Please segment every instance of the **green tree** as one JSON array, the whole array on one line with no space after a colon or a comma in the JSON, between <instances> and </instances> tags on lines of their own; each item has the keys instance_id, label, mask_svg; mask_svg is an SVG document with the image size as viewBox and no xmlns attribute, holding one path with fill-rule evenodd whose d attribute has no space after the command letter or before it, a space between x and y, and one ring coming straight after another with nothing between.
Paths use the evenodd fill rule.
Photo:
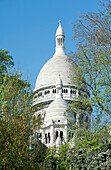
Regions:
<instances>
[{"instance_id":1,"label":"green tree","mask_svg":"<svg viewBox=\"0 0 111 170\"><path fill-rule=\"evenodd\" d=\"M30 83L26 80L22 80L22 75L19 71L19 73L15 72L8 72L8 68L9 66L13 66L12 57L8 55L6 51L2 51L1 60L2 58L2 63L1 72L2 82L0 86L0 135L1 133L0 140L0 169L37 169L39 166L41 160L42 163L43 158L45 155L45 150L44 152L42 151L43 147L41 144L37 145L36 143L35 145L36 149L32 150L29 150L29 137L33 132L33 127L37 128L38 125L40 120L36 119L32 116L33 114L32 106L33 96L32 89Z\"/></svg>"},{"instance_id":2,"label":"green tree","mask_svg":"<svg viewBox=\"0 0 111 170\"><path fill-rule=\"evenodd\" d=\"M90 93L90 98L87 99L83 98L83 92L81 94L80 101L82 98L85 100L85 103L89 103L93 109L99 110L99 113L111 114L111 107L110 109L111 101L111 1L107 1L107 3L103 5L101 11L100 11L96 13L85 13L82 15L80 17L74 24L73 28L74 30L74 34L73 38L76 42L77 48L77 52L71 55L73 60L77 65L78 67L73 71L77 74L74 74L74 80L77 84L78 85L78 89L83 89L87 88L87 89Z\"/></svg>"},{"instance_id":3,"label":"green tree","mask_svg":"<svg viewBox=\"0 0 111 170\"><path fill-rule=\"evenodd\" d=\"M101 10L96 13L85 13L81 15L79 19L75 22L73 27L74 31L74 35L73 38L76 42L77 50L75 53L71 53L71 59L76 65L76 69L73 70L74 74L72 74L72 79L77 86L78 92L79 90L78 100L72 102L70 106L70 110L80 112L92 112L91 129L93 131L83 129L83 127L77 127L77 131L75 140L77 145L77 149L98 147L96 146L103 143L108 142L109 134L108 129L111 119L111 2L110 0L105 3L105 5L102 1Z\"/></svg>"},{"instance_id":4,"label":"green tree","mask_svg":"<svg viewBox=\"0 0 111 170\"><path fill-rule=\"evenodd\" d=\"M21 74L18 75L17 73L13 75L8 75L4 77L4 81L2 85L1 86L1 94L0 96L1 100L0 127L1 138L0 143L0 154L1 152L0 160L0 164L1 168L8 169L17 168L21 167L21 168L25 167L25 164L27 164L28 158L28 145L29 147L28 141L28 137L31 133L31 129L30 124L31 118L32 112L31 114L32 94L30 86L30 85L27 81L23 81L21 78Z\"/></svg>"},{"instance_id":5,"label":"green tree","mask_svg":"<svg viewBox=\"0 0 111 170\"><path fill-rule=\"evenodd\" d=\"M1 86L3 79L3 75L4 77L7 72L8 72L8 68L10 68L14 66L13 57L7 53L9 53L9 51L4 50L0 49L0 84Z\"/></svg>"}]
</instances>

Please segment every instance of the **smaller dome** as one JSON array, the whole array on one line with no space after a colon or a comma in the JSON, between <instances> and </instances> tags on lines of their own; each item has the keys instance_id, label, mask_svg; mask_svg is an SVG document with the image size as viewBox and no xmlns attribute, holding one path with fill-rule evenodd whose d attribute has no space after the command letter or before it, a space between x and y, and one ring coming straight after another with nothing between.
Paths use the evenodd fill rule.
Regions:
<instances>
[{"instance_id":1,"label":"smaller dome","mask_svg":"<svg viewBox=\"0 0 111 170\"><path fill-rule=\"evenodd\" d=\"M55 99L49 106L46 112L45 120L43 121L48 122L50 122L52 119L57 120L58 120L58 118L62 119L63 121L64 122L66 118L66 117L65 113L68 107L68 105L66 101L62 98L55 98Z\"/></svg>"},{"instance_id":2,"label":"smaller dome","mask_svg":"<svg viewBox=\"0 0 111 170\"><path fill-rule=\"evenodd\" d=\"M56 37L61 35L64 36L65 36L63 29L61 25L61 20L59 20L59 27L57 29L56 33Z\"/></svg>"}]
</instances>

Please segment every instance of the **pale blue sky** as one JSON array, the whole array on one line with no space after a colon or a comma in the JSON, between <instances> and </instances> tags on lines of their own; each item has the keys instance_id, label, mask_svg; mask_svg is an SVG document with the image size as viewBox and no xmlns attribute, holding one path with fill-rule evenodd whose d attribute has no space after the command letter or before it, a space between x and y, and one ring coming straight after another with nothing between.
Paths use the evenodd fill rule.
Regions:
<instances>
[{"instance_id":1,"label":"pale blue sky","mask_svg":"<svg viewBox=\"0 0 111 170\"><path fill-rule=\"evenodd\" d=\"M76 21L81 13L86 12L97 12L99 8L99 4L98 0L0 0L0 48L11 52L9 53L13 56L15 64L15 68L21 70L24 80L27 74L29 75L30 79L32 79L31 83L34 89L36 79L38 74L40 70L47 60L48 60L53 56L55 49L55 34L58 24L59 19L61 19L63 28L65 32L66 38L65 42L66 52L68 53L75 50L75 43L71 39L73 35L73 26L72 22Z\"/></svg>"}]
</instances>

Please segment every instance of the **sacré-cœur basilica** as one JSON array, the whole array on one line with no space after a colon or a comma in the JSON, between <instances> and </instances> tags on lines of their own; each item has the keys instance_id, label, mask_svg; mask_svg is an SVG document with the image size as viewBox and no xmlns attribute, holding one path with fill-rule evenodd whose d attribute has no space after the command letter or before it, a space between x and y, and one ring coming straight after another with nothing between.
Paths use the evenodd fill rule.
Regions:
<instances>
[{"instance_id":1,"label":"sacr\u00e9-c\u0153ur basilica","mask_svg":"<svg viewBox=\"0 0 111 170\"><path fill-rule=\"evenodd\" d=\"M90 125L90 115L89 113L85 114L82 114L82 118L79 113L67 111L68 107L68 103L69 105L73 99L77 100L78 96L81 92L77 90L76 84L72 83L72 81L69 75L73 74L72 73L72 69L71 68L75 66L68 60L68 57L65 52L65 34L61 25L61 21L59 21L59 25L56 32L56 47L55 52L53 56L42 68L37 78L35 88L33 92L33 107L35 107L35 111L34 115L43 119L43 123L40 129L38 130L35 129L34 132L41 142L47 146L47 147L51 147L55 146L59 149L62 144L73 141L74 134L74 130L68 127L75 124L80 124L80 119L81 119L85 122L89 122ZM88 93L86 97L89 97Z\"/></svg>"}]
</instances>

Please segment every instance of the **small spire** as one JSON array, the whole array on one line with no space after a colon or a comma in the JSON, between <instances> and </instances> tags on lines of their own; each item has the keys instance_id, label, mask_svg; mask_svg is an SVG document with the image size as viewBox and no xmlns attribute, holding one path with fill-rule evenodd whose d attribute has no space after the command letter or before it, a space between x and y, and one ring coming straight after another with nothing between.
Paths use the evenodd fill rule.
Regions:
<instances>
[{"instance_id":1,"label":"small spire","mask_svg":"<svg viewBox=\"0 0 111 170\"><path fill-rule=\"evenodd\" d=\"M61 20L59 20L59 25L61 25Z\"/></svg>"},{"instance_id":2,"label":"small spire","mask_svg":"<svg viewBox=\"0 0 111 170\"><path fill-rule=\"evenodd\" d=\"M60 73L56 82L56 98L62 98L62 81L60 77Z\"/></svg>"},{"instance_id":3,"label":"small spire","mask_svg":"<svg viewBox=\"0 0 111 170\"><path fill-rule=\"evenodd\" d=\"M61 85L62 87L62 81L60 76L60 72L58 75L58 77L56 83L56 85Z\"/></svg>"}]
</instances>

